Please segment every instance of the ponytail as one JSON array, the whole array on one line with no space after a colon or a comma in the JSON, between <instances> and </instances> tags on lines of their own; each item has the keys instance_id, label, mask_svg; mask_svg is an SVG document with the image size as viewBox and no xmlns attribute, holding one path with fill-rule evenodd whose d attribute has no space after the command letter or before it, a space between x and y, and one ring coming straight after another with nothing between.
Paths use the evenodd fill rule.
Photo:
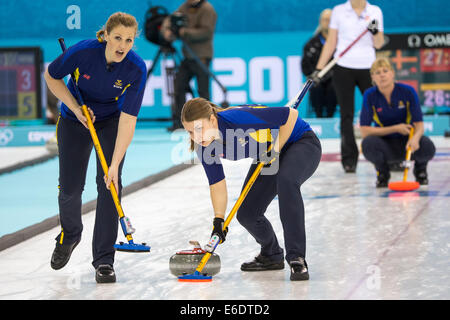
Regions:
<instances>
[{"instance_id":1,"label":"ponytail","mask_svg":"<svg viewBox=\"0 0 450 320\"><path fill-rule=\"evenodd\" d=\"M96 32L96 37L99 42L103 42L104 41L104 37L105 31L103 28L101 29L100 30Z\"/></svg>"}]
</instances>

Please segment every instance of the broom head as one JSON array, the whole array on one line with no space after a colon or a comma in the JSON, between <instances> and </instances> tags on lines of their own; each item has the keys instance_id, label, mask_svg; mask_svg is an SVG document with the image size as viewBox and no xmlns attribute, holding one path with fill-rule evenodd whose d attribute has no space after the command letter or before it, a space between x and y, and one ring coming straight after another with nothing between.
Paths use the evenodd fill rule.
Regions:
<instances>
[{"instance_id":1,"label":"broom head","mask_svg":"<svg viewBox=\"0 0 450 320\"><path fill-rule=\"evenodd\" d=\"M394 182L390 182L387 187L391 190L396 191L410 191L418 189L420 186L420 184L418 182L414 181L398 181Z\"/></svg>"}]
</instances>

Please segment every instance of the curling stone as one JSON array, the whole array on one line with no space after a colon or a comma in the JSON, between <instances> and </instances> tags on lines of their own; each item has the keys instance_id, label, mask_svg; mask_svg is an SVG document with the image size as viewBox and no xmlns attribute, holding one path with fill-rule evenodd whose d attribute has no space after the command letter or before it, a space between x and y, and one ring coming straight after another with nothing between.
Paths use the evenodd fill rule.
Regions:
<instances>
[{"instance_id":1,"label":"curling stone","mask_svg":"<svg viewBox=\"0 0 450 320\"><path fill-rule=\"evenodd\" d=\"M47 140L45 146L48 152L53 155L57 155L58 153L58 149L57 140L56 136L53 137Z\"/></svg>"},{"instance_id":2,"label":"curling stone","mask_svg":"<svg viewBox=\"0 0 450 320\"><path fill-rule=\"evenodd\" d=\"M196 241L190 241L190 243L194 245L194 248L190 250L183 250L178 252L171 257L169 263L170 272L175 276L180 276L194 273L198 265L206 252L201 247ZM218 254L213 253L205 266L202 271L202 274L210 276L214 276L220 272L221 264L220 258Z\"/></svg>"}]
</instances>

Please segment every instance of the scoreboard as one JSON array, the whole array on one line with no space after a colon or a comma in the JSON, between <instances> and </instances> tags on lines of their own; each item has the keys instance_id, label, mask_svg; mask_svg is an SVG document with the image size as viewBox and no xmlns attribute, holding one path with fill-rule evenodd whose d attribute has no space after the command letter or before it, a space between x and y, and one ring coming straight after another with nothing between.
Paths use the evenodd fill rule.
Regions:
<instances>
[{"instance_id":1,"label":"scoreboard","mask_svg":"<svg viewBox=\"0 0 450 320\"><path fill-rule=\"evenodd\" d=\"M41 85L42 55L40 47L18 47L16 48L0 48L0 120L21 120L36 119L41 117L42 104L41 99Z\"/></svg>"},{"instance_id":2,"label":"scoreboard","mask_svg":"<svg viewBox=\"0 0 450 320\"><path fill-rule=\"evenodd\" d=\"M424 114L450 113L450 32L434 32L430 33L394 34L386 34L386 44L377 52L377 56L382 56L389 57L395 71L397 81L411 85L418 93L422 108Z\"/></svg>"}]
</instances>

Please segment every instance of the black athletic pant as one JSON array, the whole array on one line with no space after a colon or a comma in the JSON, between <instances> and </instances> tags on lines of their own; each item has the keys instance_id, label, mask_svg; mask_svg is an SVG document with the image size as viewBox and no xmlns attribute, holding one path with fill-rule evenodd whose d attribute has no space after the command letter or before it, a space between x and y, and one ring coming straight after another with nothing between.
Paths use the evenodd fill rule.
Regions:
<instances>
[{"instance_id":1,"label":"black athletic pant","mask_svg":"<svg viewBox=\"0 0 450 320\"><path fill-rule=\"evenodd\" d=\"M71 244L80 239L83 228L81 217L82 198L88 165L93 145L89 130L84 127L80 122L60 117L57 128L57 136L59 155L59 193L58 197L59 207L59 215L62 229L56 240L63 244ZM98 195L97 200L96 215L92 247L93 253L93 265L96 269L100 264L109 264L113 265L115 252L113 246L117 238L118 226L118 215L110 192L106 187L104 181L104 174L97 156L97 172L96 179ZM119 118L115 117L104 121L94 123L100 143L108 165L109 166L111 162L117 134ZM121 180L119 177L119 197L120 199L122 187ZM120 178L123 164L123 159L119 167L119 176Z\"/></svg>"},{"instance_id":2,"label":"black athletic pant","mask_svg":"<svg viewBox=\"0 0 450 320\"><path fill-rule=\"evenodd\" d=\"M408 140L408 136L396 138L388 138L380 136L368 136L362 140L362 151L366 159L374 164L377 171L385 173L389 171L389 162L400 161L405 160L406 154L406 144ZM435 147L432 141L427 136L422 136L419 142L419 149L412 153L411 160L415 160L414 172L425 170L428 162L432 159L435 153Z\"/></svg>"},{"instance_id":3,"label":"black athletic pant","mask_svg":"<svg viewBox=\"0 0 450 320\"><path fill-rule=\"evenodd\" d=\"M280 160L278 172L272 175L259 175L237 213L237 218L240 223L255 239L261 246L261 254L275 261L283 260L283 250L279 245L274 231L270 222L264 215L269 204L278 195L280 219L282 223L287 262L299 257L305 257L306 251L306 242L304 208L300 187L317 169L321 156L321 146L319 140L313 132L309 131L299 140L283 149L280 155ZM244 186L256 168L257 164L251 164Z\"/></svg>"},{"instance_id":4,"label":"black athletic pant","mask_svg":"<svg viewBox=\"0 0 450 320\"><path fill-rule=\"evenodd\" d=\"M320 83L310 88L309 93L310 104L311 104L315 112L317 118L322 118L326 117L328 118L333 117L336 110L337 102L336 96L333 84L331 79Z\"/></svg>"},{"instance_id":5,"label":"black athletic pant","mask_svg":"<svg viewBox=\"0 0 450 320\"><path fill-rule=\"evenodd\" d=\"M357 86L362 94L366 90L372 86L371 82L370 71L369 69L352 69L343 67L336 65L333 70L333 82L338 103L340 107L340 123L341 145L341 161L343 166L357 166L359 151L355 140L353 123L354 115L354 99L355 87Z\"/></svg>"},{"instance_id":6,"label":"black athletic pant","mask_svg":"<svg viewBox=\"0 0 450 320\"><path fill-rule=\"evenodd\" d=\"M184 59L181 63L178 71L175 77L175 101L172 107L172 112L173 126L181 128L182 127L181 120L181 111L186 100L186 94L188 91L190 80L195 76L197 79L198 92L199 96L208 100L210 99L209 78L208 73L205 73L194 59ZM202 59L202 61L208 69L211 59Z\"/></svg>"}]
</instances>

